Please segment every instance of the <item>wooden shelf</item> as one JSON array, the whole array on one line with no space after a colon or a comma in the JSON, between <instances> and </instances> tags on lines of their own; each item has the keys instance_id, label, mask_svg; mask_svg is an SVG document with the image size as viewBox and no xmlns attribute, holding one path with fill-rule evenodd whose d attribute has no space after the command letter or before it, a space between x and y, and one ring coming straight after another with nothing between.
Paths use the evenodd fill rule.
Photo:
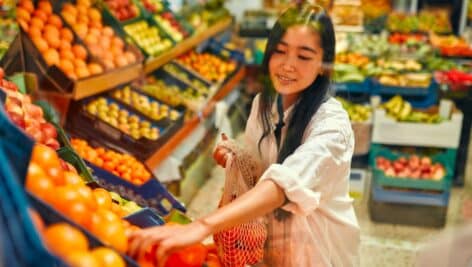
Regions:
<instances>
[{"instance_id":1,"label":"wooden shelf","mask_svg":"<svg viewBox=\"0 0 472 267\"><path fill-rule=\"evenodd\" d=\"M166 52L162 55L157 57L148 59L144 65L144 72L147 74L152 72L173 59L206 40L210 38L218 33L223 31L229 27L232 22L232 18L227 18L211 26L205 30L189 38L184 40L178 44L172 49Z\"/></svg>"},{"instance_id":2,"label":"wooden shelf","mask_svg":"<svg viewBox=\"0 0 472 267\"><path fill-rule=\"evenodd\" d=\"M162 161L168 157L183 140L192 133L195 128L199 125L200 119L196 116L189 120L185 122L181 129L177 132L160 148L148 159L146 160L145 164L151 169L155 169ZM215 94L208 102L203 111L202 110L203 117L206 117L213 112L214 106L214 102L218 101L224 98L228 93L232 91L237 84L244 78L245 74L245 69L243 66L233 77L221 86Z\"/></svg>"}]
</instances>

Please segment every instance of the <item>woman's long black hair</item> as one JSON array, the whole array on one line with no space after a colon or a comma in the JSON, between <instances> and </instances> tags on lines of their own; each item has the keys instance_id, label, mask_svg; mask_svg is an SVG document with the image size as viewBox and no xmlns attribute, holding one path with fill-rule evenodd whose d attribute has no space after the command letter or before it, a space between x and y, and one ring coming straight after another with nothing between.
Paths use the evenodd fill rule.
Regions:
<instances>
[{"instance_id":1,"label":"woman's long black hair","mask_svg":"<svg viewBox=\"0 0 472 267\"><path fill-rule=\"evenodd\" d=\"M331 75L331 69L333 65L335 54L335 36L332 22L328 15L321 7L308 4L298 4L294 7L291 7L282 14L276 22L269 36L264 57L262 66L264 75L264 89L261 95L259 105L259 118L263 126L263 134L260 139L258 144L259 150L263 139L271 134L272 129L271 124L271 119L272 109L276 96L276 92L270 79L269 68L269 61L281 39L289 27L297 25L305 25L309 26L320 35L321 47L323 50L323 73L317 76L313 83L302 92L297 103L294 107L293 112L288 127L287 133L279 153L277 162L281 163L300 146L305 129L313 116L327 97L329 91ZM278 116L283 118L283 113Z\"/></svg>"}]
</instances>

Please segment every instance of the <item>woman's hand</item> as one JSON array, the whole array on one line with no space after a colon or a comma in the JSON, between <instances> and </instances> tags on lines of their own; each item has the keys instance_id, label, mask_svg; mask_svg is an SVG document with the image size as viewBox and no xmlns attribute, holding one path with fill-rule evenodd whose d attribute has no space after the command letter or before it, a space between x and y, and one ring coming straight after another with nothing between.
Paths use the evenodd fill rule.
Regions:
<instances>
[{"instance_id":1,"label":"woman's hand","mask_svg":"<svg viewBox=\"0 0 472 267\"><path fill-rule=\"evenodd\" d=\"M217 163L219 165L224 168L226 167L226 163L228 156L233 152L228 149L224 147L220 146L217 146L213 154L213 157ZM228 138L223 132L222 136L222 140L224 141L228 140Z\"/></svg>"},{"instance_id":2,"label":"woman's hand","mask_svg":"<svg viewBox=\"0 0 472 267\"><path fill-rule=\"evenodd\" d=\"M151 247L155 245L158 247L157 252L157 258L160 266L164 266L165 261L169 254L175 250L178 249L201 242L212 233L210 227L198 220L190 224L184 225L156 226L131 233L128 254L136 259L143 258L145 254Z\"/></svg>"}]
</instances>

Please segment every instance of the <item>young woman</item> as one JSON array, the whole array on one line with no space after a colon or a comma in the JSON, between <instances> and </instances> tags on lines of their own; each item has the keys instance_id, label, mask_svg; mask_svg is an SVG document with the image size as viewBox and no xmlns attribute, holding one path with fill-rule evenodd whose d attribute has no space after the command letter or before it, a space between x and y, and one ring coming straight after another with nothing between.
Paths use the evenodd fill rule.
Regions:
<instances>
[{"instance_id":1,"label":"young woman","mask_svg":"<svg viewBox=\"0 0 472 267\"><path fill-rule=\"evenodd\" d=\"M264 253L264 263L268 266L294 267L317 266L358 266L359 229L349 193L349 176L354 144L353 134L348 116L339 103L329 96L330 76L335 54L335 37L331 20L322 8L306 4L300 4L285 11L278 20L270 34L264 58L263 67L269 78L263 92L254 99L245 134L248 149L254 149L252 155L259 155L262 172L256 186L230 203L207 216L185 226L156 227L140 231L132 235L131 254L140 253L153 244L159 243L158 256L163 258L170 250L199 242L214 233L266 215L268 233ZM217 162L224 166L229 150L218 146L215 151Z\"/></svg>"}]
</instances>

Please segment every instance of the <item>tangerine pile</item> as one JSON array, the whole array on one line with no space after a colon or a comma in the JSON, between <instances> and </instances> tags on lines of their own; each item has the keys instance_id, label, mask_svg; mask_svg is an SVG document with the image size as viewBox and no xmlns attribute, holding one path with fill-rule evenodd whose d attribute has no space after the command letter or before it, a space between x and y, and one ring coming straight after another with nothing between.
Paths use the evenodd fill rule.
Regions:
<instances>
[{"instance_id":1,"label":"tangerine pile","mask_svg":"<svg viewBox=\"0 0 472 267\"><path fill-rule=\"evenodd\" d=\"M20 0L17 7L17 21L23 29L29 36L36 47L43 56L46 62L49 66L56 65L69 77L73 79L81 79L93 75L102 73L103 69L101 65L97 63L87 61L88 54L85 47L75 42L73 32L63 25L62 19L57 15L53 13L53 9L51 3L46 0L40 0L35 8L34 4L32 0Z\"/></svg>"},{"instance_id":2,"label":"tangerine pile","mask_svg":"<svg viewBox=\"0 0 472 267\"><path fill-rule=\"evenodd\" d=\"M217 56L209 53L203 53L199 54L194 51L191 51L183 55L178 58L178 61L196 71L206 79L210 81L216 82L224 80L228 75L236 69L236 63L232 61L225 61Z\"/></svg>"},{"instance_id":3,"label":"tangerine pile","mask_svg":"<svg viewBox=\"0 0 472 267\"><path fill-rule=\"evenodd\" d=\"M126 266L124 261L119 254L110 248L102 247L97 247L91 250L89 248L89 243L85 235L78 229L66 223L58 223L51 225L40 231L40 233L43 237L47 247L51 252L61 258L71 267L103 267L107 266L122 267Z\"/></svg>"},{"instance_id":4,"label":"tangerine pile","mask_svg":"<svg viewBox=\"0 0 472 267\"><path fill-rule=\"evenodd\" d=\"M92 147L84 140L74 138L70 141L72 146L80 156L99 167L104 169L123 179L135 184L140 185L148 181L151 177L150 173L141 162L131 155L123 154L110 150L105 149L101 147L97 148Z\"/></svg>"},{"instance_id":5,"label":"tangerine pile","mask_svg":"<svg viewBox=\"0 0 472 267\"><path fill-rule=\"evenodd\" d=\"M44 145L37 144L34 148L27 175L25 187L33 194L46 202L73 221L87 229L106 245L114 248L118 251L123 253L126 252L128 245L128 234L133 231L139 228L120 218L126 214L119 205L113 202L110 193L104 189L100 188L92 189L84 184L83 180L78 174L63 170L58 156L55 151Z\"/></svg>"},{"instance_id":6,"label":"tangerine pile","mask_svg":"<svg viewBox=\"0 0 472 267\"><path fill-rule=\"evenodd\" d=\"M102 22L102 17L100 11L96 8L92 7L90 0L80 0L75 6L71 3L65 3L62 8L61 13L62 16L84 42L87 46L91 54L99 58L104 64L107 69L113 69L117 67L123 67L136 62L136 56L131 51L127 51L123 40L117 36L112 28L108 26L104 26Z\"/></svg>"}]
</instances>

